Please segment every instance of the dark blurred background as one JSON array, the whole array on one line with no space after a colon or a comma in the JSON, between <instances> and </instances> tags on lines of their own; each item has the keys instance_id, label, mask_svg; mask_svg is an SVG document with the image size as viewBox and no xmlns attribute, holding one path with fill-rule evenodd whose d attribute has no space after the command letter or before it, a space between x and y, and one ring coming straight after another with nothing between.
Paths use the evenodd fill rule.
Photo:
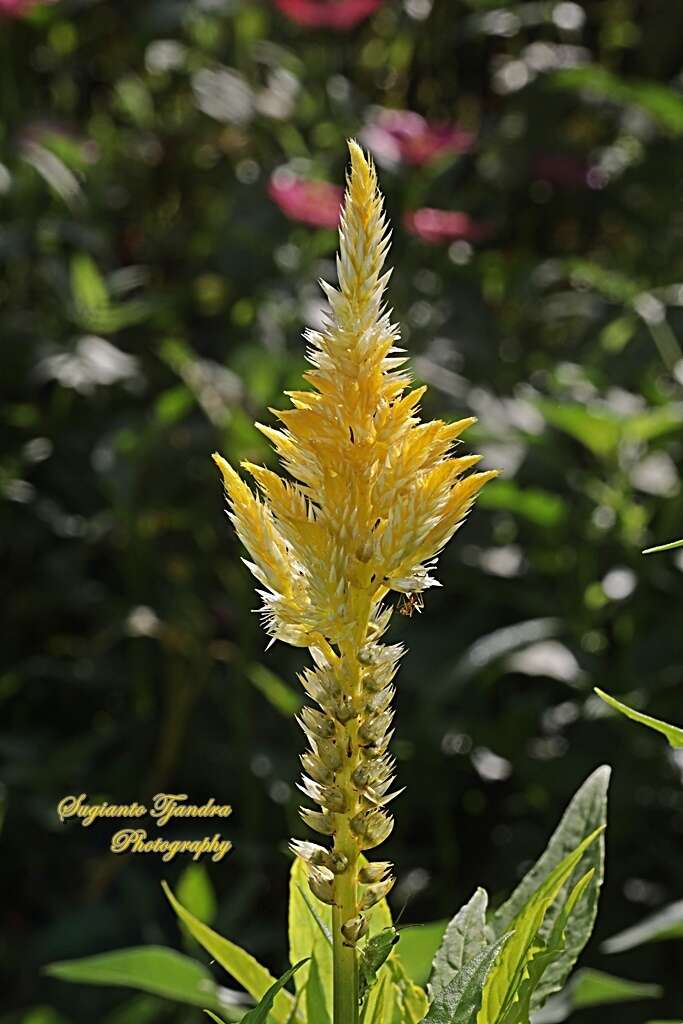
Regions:
<instances>
[{"instance_id":1,"label":"dark blurred background","mask_svg":"<svg viewBox=\"0 0 683 1024\"><path fill-rule=\"evenodd\" d=\"M634 1023L681 1014L682 940L606 957L600 941L683 895L683 764L658 736L608 714L590 690L595 684L660 717L683 724L682 556L641 557L642 547L681 535L683 408L683 5L669 0L493 3L488 0L70 0L49 4L0 0L0 215L2 378L0 476L4 619L0 680L5 821L2 837L2 1021L35 1024L199 1021L200 1013L116 990L69 986L39 975L46 962L141 943L182 944L158 880L177 882L187 863L140 856L124 862L108 853L110 825L60 825L54 807L66 792L122 804L164 789L232 803L235 815L222 829L236 847L220 866L204 862L199 900L218 927L279 971L285 963L286 840L303 834L295 785L303 740L294 721L302 653L279 644L266 652L250 576L240 562L209 453L260 461L273 459L252 421L265 419L304 371L302 328L320 319L319 277L333 278L334 233L349 134L374 152L394 229L391 296L417 380L431 385L424 407L428 417L480 417L466 443L502 472L440 562L441 591L430 591L422 617L395 617L391 637L410 646L400 676L395 750L406 791L396 805L396 830L384 849L399 869L393 905L406 922L444 918L480 883L499 901L538 853L575 788L602 761L614 765L606 880L597 929L582 963L665 987L663 1000L578 1013L575 1020Z\"/></svg>"}]
</instances>

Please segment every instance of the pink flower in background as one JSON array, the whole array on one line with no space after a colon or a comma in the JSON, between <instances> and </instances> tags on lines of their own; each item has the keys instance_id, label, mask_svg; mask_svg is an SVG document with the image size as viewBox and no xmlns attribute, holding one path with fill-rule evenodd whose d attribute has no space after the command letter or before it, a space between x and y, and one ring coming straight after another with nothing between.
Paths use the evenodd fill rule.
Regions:
<instances>
[{"instance_id":1,"label":"pink flower in background","mask_svg":"<svg viewBox=\"0 0 683 1024\"><path fill-rule=\"evenodd\" d=\"M380 108L364 129L361 138L382 164L394 164L405 162L416 165L422 165L447 152L464 153L473 148L474 135L452 123L428 121L417 112Z\"/></svg>"},{"instance_id":2,"label":"pink flower in background","mask_svg":"<svg viewBox=\"0 0 683 1024\"><path fill-rule=\"evenodd\" d=\"M288 218L318 227L329 228L336 228L338 224L343 193L342 187L323 182L299 178L282 167L271 176L268 186L268 194Z\"/></svg>"},{"instance_id":3,"label":"pink flower in background","mask_svg":"<svg viewBox=\"0 0 683 1024\"><path fill-rule=\"evenodd\" d=\"M381 6L384 0L273 0L281 12L298 24L309 27L323 27L341 30L352 28L368 17Z\"/></svg>"},{"instance_id":4,"label":"pink flower in background","mask_svg":"<svg viewBox=\"0 0 683 1024\"><path fill-rule=\"evenodd\" d=\"M0 0L0 16L15 17L19 17L35 5L39 0Z\"/></svg>"},{"instance_id":5,"label":"pink flower in background","mask_svg":"<svg viewBox=\"0 0 683 1024\"><path fill-rule=\"evenodd\" d=\"M587 162L583 159L574 155L545 153L539 153L532 160L531 169L533 177L547 182L558 187L571 189L586 187L590 168Z\"/></svg>"},{"instance_id":6,"label":"pink flower in background","mask_svg":"<svg viewBox=\"0 0 683 1024\"><path fill-rule=\"evenodd\" d=\"M422 208L407 213L404 218L404 225L407 231L427 242L436 244L442 242L460 239L472 242L479 242L491 236L493 230L492 225L473 221L467 213L430 208Z\"/></svg>"}]
</instances>

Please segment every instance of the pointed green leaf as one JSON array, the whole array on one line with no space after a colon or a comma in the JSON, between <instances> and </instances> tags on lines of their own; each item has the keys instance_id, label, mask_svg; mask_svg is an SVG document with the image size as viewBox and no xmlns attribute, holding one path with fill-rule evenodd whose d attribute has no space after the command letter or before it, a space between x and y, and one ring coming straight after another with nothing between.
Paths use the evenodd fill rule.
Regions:
<instances>
[{"instance_id":1,"label":"pointed green leaf","mask_svg":"<svg viewBox=\"0 0 683 1024\"><path fill-rule=\"evenodd\" d=\"M594 688L595 693L612 708L636 722L661 733L667 738L672 748L677 749L683 749L683 729L637 711L613 697L598 688Z\"/></svg>"},{"instance_id":2,"label":"pointed green leaf","mask_svg":"<svg viewBox=\"0 0 683 1024\"><path fill-rule=\"evenodd\" d=\"M592 1006L615 1004L633 1000L659 998L662 993L661 987L655 984L642 983L616 977L601 971L590 969L580 969L574 976L562 992L550 998L544 1007L534 1016L533 1024L559 1024L570 1016L575 1010Z\"/></svg>"},{"instance_id":3,"label":"pointed green leaf","mask_svg":"<svg viewBox=\"0 0 683 1024\"><path fill-rule=\"evenodd\" d=\"M602 943L601 950L606 953L616 953L628 950L644 944L683 937L683 899L663 908L639 923L613 936Z\"/></svg>"},{"instance_id":4,"label":"pointed green leaf","mask_svg":"<svg viewBox=\"0 0 683 1024\"><path fill-rule=\"evenodd\" d=\"M104 281L93 259L86 253L77 253L71 261L71 284L72 294L77 313L85 326L91 326L92 321L97 321L101 316L106 315L109 309L109 295Z\"/></svg>"},{"instance_id":5,"label":"pointed green leaf","mask_svg":"<svg viewBox=\"0 0 683 1024\"><path fill-rule=\"evenodd\" d=\"M553 85L563 88L586 90L601 98L625 105L638 107L646 112L663 128L675 135L683 133L683 101L679 93L665 84L643 79L624 78L599 65L585 65L580 67L568 68L552 73L549 80Z\"/></svg>"},{"instance_id":6,"label":"pointed green leaf","mask_svg":"<svg viewBox=\"0 0 683 1024\"><path fill-rule=\"evenodd\" d=\"M208 970L200 963L174 950L158 946L144 946L118 950L74 960L57 962L49 965L44 969L46 974L67 981L91 984L129 987L178 1001L187 1005L225 1009L225 1004L219 997L218 987Z\"/></svg>"},{"instance_id":7,"label":"pointed green leaf","mask_svg":"<svg viewBox=\"0 0 683 1024\"><path fill-rule=\"evenodd\" d=\"M683 539L677 541L671 542L656 546L643 550L644 555L676 549L683 547Z\"/></svg>"},{"instance_id":8,"label":"pointed green leaf","mask_svg":"<svg viewBox=\"0 0 683 1024\"><path fill-rule=\"evenodd\" d=\"M253 663L247 670L247 676L256 688L263 694L273 707L289 719L300 711L302 702L299 693L270 669L258 663Z\"/></svg>"},{"instance_id":9,"label":"pointed green leaf","mask_svg":"<svg viewBox=\"0 0 683 1024\"><path fill-rule=\"evenodd\" d=\"M583 445L599 458L606 458L614 454L621 438L623 421L611 411L597 408L591 409L583 404L542 400L537 403L539 409L548 423L572 437Z\"/></svg>"},{"instance_id":10,"label":"pointed green leaf","mask_svg":"<svg viewBox=\"0 0 683 1024\"><path fill-rule=\"evenodd\" d=\"M229 940L221 936L195 917L180 904L166 883L162 882L163 889L177 915L200 945L257 1000L261 999L275 982L269 971L265 968L250 954ZM294 1003L292 995L285 990L281 990L276 993L271 1013L275 1024L285 1024L289 1021Z\"/></svg>"},{"instance_id":11,"label":"pointed green leaf","mask_svg":"<svg viewBox=\"0 0 683 1024\"><path fill-rule=\"evenodd\" d=\"M313 956L310 961L310 965L305 994L306 1008L306 1021L322 1024L330 1024L330 1018L326 1002L326 995L321 982L320 975L316 958Z\"/></svg>"},{"instance_id":12,"label":"pointed green leaf","mask_svg":"<svg viewBox=\"0 0 683 1024\"><path fill-rule=\"evenodd\" d=\"M477 1019L479 1024L502 1024L515 1001L519 1001L520 987L528 969L529 963L537 953L542 953L545 945L543 931L547 934L552 934L553 926L548 927L547 917L551 907L556 908L555 920L562 909L563 904L557 907L558 898L582 861L584 854L603 831L602 826L588 836L552 870L544 878L542 882L515 919L510 924L511 937L487 980L483 995L481 1010ZM545 971L549 969L544 962Z\"/></svg>"},{"instance_id":13,"label":"pointed green leaf","mask_svg":"<svg viewBox=\"0 0 683 1024\"><path fill-rule=\"evenodd\" d=\"M292 863L290 878L288 921L290 963L294 964L306 959L315 959L319 982L328 1018L332 1018L332 951L323 930L332 933L332 908L315 899L308 905L309 895L307 869L303 860L297 856ZM310 962L295 974L294 981L297 994L306 992L311 968ZM311 912L314 908L316 916Z\"/></svg>"},{"instance_id":14,"label":"pointed green leaf","mask_svg":"<svg viewBox=\"0 0 683 1024\"><path fill-rule=\"evenodd\" d=\"M469 901L461 908L448 925L441 944L434 958L429 985L430 996L435 999L443 989L447 987L464 965L483 949L490 942L485 919L488 897L484 889L478 888Z\"/></svg>"},{"instance_id":15,"label":"pointed green leaf","mask_svg":"<svg viewBox=\"0 0 683 1024\"><path fill-rule=\"evenodd\" d=\"M482 491L478 500L481 507L495 509L504 509L524 518L541 527L552 527L560 523L566 518L567 508L561 496L539 488L528 487L523 489L511 480L497 480Z\"/></svg>"},{"instance_id":16,"label":"pointed green leaf","mask_svg":"<svg viewBox=\"0 0 683 1024\"><path fill-rule=\"evenodd\" d=\"M510 938L507 934L479 952L455 977L433 1002L424 1020L424 1024L473 1024L481 1005L484 988L489 974L497 958Z\"/></svg>"},{"instance_id":17,"label":"pointed green leaf","mask_svg":"<svg viewBox=\"0 0 683 1024\"><path fill-rule=\"evenodd\" d=\"M576 848L584 836L606 825L607 791L611 769L607 766L601 766L588 778L576 793L566 810L545 851L519 884L511 896L494 914L490 923L497 936L506 932L544 880L562 860ZM596 843L589 844L566 885L569 892L590 869L594 872L584 897L567 922L564 949L558 958L546 971L535 995L537 1004L562 987L592 931L597 911L597 905L604 872L604 839L601 835ZM555 905L548 910L540 932L540 937L544 942L550 934L564 902L564 898L560 892Z\"/></svg>"},{"instance_id":18,"label":"pointed green leaf","mask_svg":"<svg viewBox=\"0 0 683 1024\"><path fill-rule=\"evenodd\" d=\"M658 998L662 995L662 987L656 984L640 983L612 976L604 972L590 969L582 969L574 978L571 985L573 1007L577 1009L592 1006L610 1004L638 999L647 999Z\"/></svg>"},{"instance_id":19,"label":"pointed green leaf","mask_svg":"<svg viewBox=\"0 0 683 1024\"><path fill-rule=\"evenodd\" d=\"M590 870L575 886L556 921L551 934L546 944L532 947L529 958L518 989L516 1003L511 1009L504 1024L527 1024L530 1016L532 1002L539 987L541 979L548 968L558 957L564 949L566 937L566 925L576 905L582 896L593 875L593 870Z\"/></svg>"},{"instance_id":20,"label":"pointed green leaf","mask_svg":"<svg viewBox=\"0 0 683 1024\"><path fill-rule=\"evenodd\" d=\"M307 961L303 960L288 969L266 992L256 1007L248 1011L242 1019L240 1024L266 1024L269 1015L273 1009L275 1000L284 993L284 987L292 977L297 974ZM309 1018L309 1021L313 1019L317 1020L320 1018Z\"/></svg>"}]
</instances>

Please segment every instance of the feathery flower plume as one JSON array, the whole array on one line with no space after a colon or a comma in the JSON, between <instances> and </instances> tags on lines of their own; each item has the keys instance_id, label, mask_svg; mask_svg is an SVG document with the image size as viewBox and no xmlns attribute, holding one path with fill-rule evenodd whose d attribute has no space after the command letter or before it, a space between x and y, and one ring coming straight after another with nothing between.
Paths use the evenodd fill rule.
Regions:
<instances>
[{"instance_id":1,"label":"feathery flower plume","mask_svg":"<svg viewBox=\"0 0 683 1024\"><path fill-rule=\"evenodd\" d=\"M496 472L470 472L480 456L453 454L457 439L474 420L421 422L417 406L426 388L413 388L383 294L390 275L383 267L390 240L374 167L354 141L349 142L351 166L340 224L339 288L320 282L330 304L322 331L307 331L310 390L287 392L293 408L275 412L281 428L257 425L273 444L288 475L284 477L265 467L242 463L257 483L256 494L218 453L213 456L222 473L229 504L229 516L251 559L245 563L259 582L264 627L272 638L309 648L314 664L300 675L301 684L317 708L305 707L299 720L310 746L302 758L305 774L300 788L319 809L302 809L302 818L312 829L333 840L328 846L294 840L291 848L308 863L310 887L317 898L333 906L335 954L335 1020L350 1020L358 989L349 997L348 1014L337 1010L337 982L356 973L354 944L368 931L363 913L386 895L394 881L389 862L369 863L360 855L383 843L393 829L388 807L395 766L389 751L395 676L403 646L381 643L394 607L385 598L398 592L403 612L421 606L422 592L438 584L432 574L438 554L460 525L482 487Z\"/></svg>"}]
</instances>

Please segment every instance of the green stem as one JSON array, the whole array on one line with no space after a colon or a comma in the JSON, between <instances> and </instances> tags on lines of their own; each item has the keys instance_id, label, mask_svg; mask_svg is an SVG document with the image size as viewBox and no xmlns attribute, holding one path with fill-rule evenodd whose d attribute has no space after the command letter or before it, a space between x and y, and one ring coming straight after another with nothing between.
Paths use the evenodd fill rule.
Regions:
<instances>
[{"instance_id":1,"label":"green stem","mask_svg":"<svg viewBox=\"0 0 683 1024\"><path fill-rule=\"evenodd\" d=\"M345 813L337 815L337 827L333 849L347 858L348 866L344 872L335 876L333 920L333 1024L358 1024L360 1011L357 952L355 946L347 942L342 933L342 925L358 914L358 889L359 847L350 825L350 820L360 809L359 797L351 778L362 757L358 739L358 721L353 717L343 729L343 766L336 781L350 801ZM362 709L361 667L358 658L358 652L366 637L371 603L365 598L358 608L358 628L355 638L346 646L341 647L343 687L353 701L359 713Z\"/></svg>"},{"instance_id":2,"label":"green stem","mask_svg":"<svg viewBox=\"0 0 683 1024\"><path fill-rule=\"evenodd\" d=\"M357 868L337 877L335 891L335 900L337 904L333 909L333 1016L334 1024L357 1024L359 1017L358 970L356 949L345 942L341 929L343 923L354 915L355 910L357 879Z\"/></svg>"}]
</instances>

